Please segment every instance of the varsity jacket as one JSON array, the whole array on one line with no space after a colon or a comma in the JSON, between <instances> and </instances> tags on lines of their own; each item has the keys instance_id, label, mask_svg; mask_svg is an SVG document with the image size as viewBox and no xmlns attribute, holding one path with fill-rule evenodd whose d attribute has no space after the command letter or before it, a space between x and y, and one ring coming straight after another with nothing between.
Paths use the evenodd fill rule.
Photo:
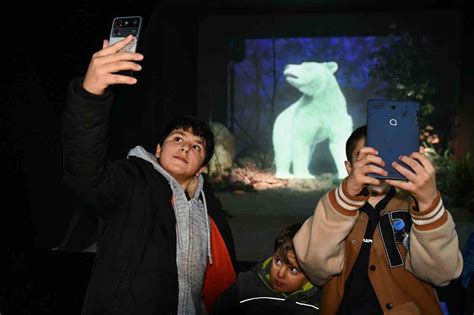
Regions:
<instances>
[{"instance_id":1,"label":"varsity jacket","mask_svg":"<svg viewBox=\"0 0 474 315\"><path fill-rule=\"evenodd\" d=\"M430 207L422 212L418 211L416 203L409 193L400 190L388 203L380 213L380 220L373 234L367 269L368 276L382 310L388 314L442 314L436 293L432 285L439 286L445 285L460 275L463 263L454 222L449 212L444 208L439 192ZM348 194L346 186L347 177L339 187L323 196L317 205L313 215L303 225L294 238L295 249L300 265L312 282L318 285L324 285L321 304L321 314L336 314L344 293L344 287L361 248L368 220L367 215L357 210L366 203L369 196L352 196ZM399 242L393 228L394 222L401 218L409 222L409 245Z\"/></svg>"},{"instance_id":2,"label":"varsity jacket","mask_svg":"<svg viewBox=\"0 0 474 315\"><path fill-rule=\"evenodd\" d=\"M319 303L321 296L321 290L308 282L300 289L290 294L280 293L272 288L269 278L270 268L272 261L272 256L261 263L257 264L248 271L239 274L237 279L219 298L215 304L215 315L263 315L267 314L276 315L280 314L284 315L299 314L306 315L315 314L319 314Z\"/></svg>"},{"instance_id":3,"label":"varsity jacket","mask_svg":"<svg viewBox=\"0 0 474 315\"><path fill-rule=\"evenodd\" d=\"M63 115L63 147L64 181L81 199L92 207L99 218L99 229L96 255L91 277L83 305L82 314L176 314L178 307L178 282L176 258L176 220L172 203L172 190L166 179L154 169L151 162L135 157L113 161L106 161L106 136L110 109L114 98L110 91L101 96L92 95L83 89L81 80L77 79L71 82ZM217 297L235 278L235 256L232 234L219 201L208 184L204 183L204 191L210 223L210 232L212 264L208 264L204 280L203 294L206 305L210 308Z\"/></svg>"}]
</instances>

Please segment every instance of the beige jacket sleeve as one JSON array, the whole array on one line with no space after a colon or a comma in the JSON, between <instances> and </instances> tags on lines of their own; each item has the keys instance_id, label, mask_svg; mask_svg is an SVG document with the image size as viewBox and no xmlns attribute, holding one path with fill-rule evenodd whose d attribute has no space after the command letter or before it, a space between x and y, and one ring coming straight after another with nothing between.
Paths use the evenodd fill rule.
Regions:
<instances>
[{"instance_id":1,"label":"beige jacket sleeve","mask_svg":"<svg viewBox=\"0 0 474 315\"><path fill-rule=\"evenodd\" d=\"M314 212L313 216L306 220L302 227L295 236L293 240L296 254L301 267L312 283L319 285L323 285L333 277L341 273L344 263L344 241L355 224L359 212L358 209L367 202L368 196L359 196L357 197L349 196L346 189L346 178L337 189L326 194L319 201Z\"/></svg>"},{"instance_id":2,"label":"beige jacket sleeve","mask_svg":"<svg viewBox=\"0 0 474 315\"><path fill-rule=\"evenodd\" d=\"M437 286L447 285L450 281L459 277L462 271L463 265L462 255L459 249L458 236L455 229L455 225L452 216L444 207L440 194L438 194L430 208L420 212L414 207L410 210L413 223L410 234L410 248L406 258L406 269L422 280Z\"/></svg>"}]
</instances>

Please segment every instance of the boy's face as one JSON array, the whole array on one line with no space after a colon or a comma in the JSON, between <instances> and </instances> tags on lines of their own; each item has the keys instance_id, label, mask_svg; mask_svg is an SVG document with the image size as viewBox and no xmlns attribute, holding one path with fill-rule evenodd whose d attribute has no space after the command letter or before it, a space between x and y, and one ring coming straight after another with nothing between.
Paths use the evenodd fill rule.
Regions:
<instances>
[{"instance_id":1,"label":"boy's face","mask_svg":"<svg viewBox=\"0 0 474 315\"><path fill-rule=\"evenodd\" d=\"M156 155L161 166L183 186L183 184L187 185L192 178L204 170L203 169L202 165L205 158L205 144L201 137L193 135L192 130L175 129L165 139L162 146L158 143L155 156Z\"/></svg>"},{"instance_id":2,"label":"boy's face","mask_svg":"<svg viewBox=\"0 0 474 315\"><path fill-rule=\"evenodd\" d=\"M299 289L308 281L306 277L298 265L294 251L288 251L288 260L290 264L286 264L281 258L277 252L274 254L270 271L270 281L274 289L279 292L284 293L290 293L295 291Z\"/></svg>"}]
</instances>

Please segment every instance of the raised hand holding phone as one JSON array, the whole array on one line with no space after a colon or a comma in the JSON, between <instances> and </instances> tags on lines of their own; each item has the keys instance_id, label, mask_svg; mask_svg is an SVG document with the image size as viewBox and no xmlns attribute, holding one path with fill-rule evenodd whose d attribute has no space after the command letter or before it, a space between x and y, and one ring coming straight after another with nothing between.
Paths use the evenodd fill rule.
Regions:
<instances>
[{"instance_id":1,"label":"raised hand holding phone","mask_svg":"<svg viewBox=\"0 0 474 315\"><path fill-rule=\"evenodd\" d=\"M91 60L83 82L84 89L93 94L100 95L104 94L106 90L110 85L121 84L132 85L137 82L137 78L117 73L120 71L141 71L141 66L136 62L143 60L143 55L138 53L130 52L122 52L122 49L131 43L133 39L133 35L129 35L122 40L110 46L108 40L104 40L102 49L94 54Z\"/></svg>"},{"instance_id":2,"label":"raised hand holding phone","mask_svg":"<svg viewBox=\"0 0 474 315\"><path fill-rule=\"evenodd\" d=\"M362 147L358 153L357 151L357 157L350 164L350 173L347 179L347 190L351 196L357 196L363 189L369 185L377 186L381 184L382 180L370 174L376 174L381 177L386 176L387 172L384 170L385 162L378 156L378 152L373 148L369 147Z\"/></svg>"}]
</instances>

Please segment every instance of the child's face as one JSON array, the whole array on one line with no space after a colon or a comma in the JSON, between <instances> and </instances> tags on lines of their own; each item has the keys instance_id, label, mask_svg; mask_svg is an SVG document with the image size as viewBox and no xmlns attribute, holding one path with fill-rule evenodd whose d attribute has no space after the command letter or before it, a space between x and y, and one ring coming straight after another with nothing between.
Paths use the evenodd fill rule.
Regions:
<instances>
[{"instance_id":1,"label":"child's face","mask_svg":"<svg viewBox=\"0 0 474 315\"><path fill-rule=\"evenodd\" d=\"M284 293L290 293L295 291L299 289L307 282L307 278L301 270L296 260L296 257L294 251L288 251L288 260L290 264L285 264L277 252L273 256L271 268L270 273L270 281L274 289L279 292Z\"/></svg>"},{"instance_id":2,"label":"child's face","mask_svg":"<svg viewBox=\"0 0 474 315\"><path fill-rule=\"evenodd\" d=\"M192 130L176 129L169 134L164 141L162 146L157 145L156 155L161 166L181 184L188 182L194 176L203 170L202 166L205 156L205 145L201 137L193 135Z\"/></svg>"}]
</instances>

